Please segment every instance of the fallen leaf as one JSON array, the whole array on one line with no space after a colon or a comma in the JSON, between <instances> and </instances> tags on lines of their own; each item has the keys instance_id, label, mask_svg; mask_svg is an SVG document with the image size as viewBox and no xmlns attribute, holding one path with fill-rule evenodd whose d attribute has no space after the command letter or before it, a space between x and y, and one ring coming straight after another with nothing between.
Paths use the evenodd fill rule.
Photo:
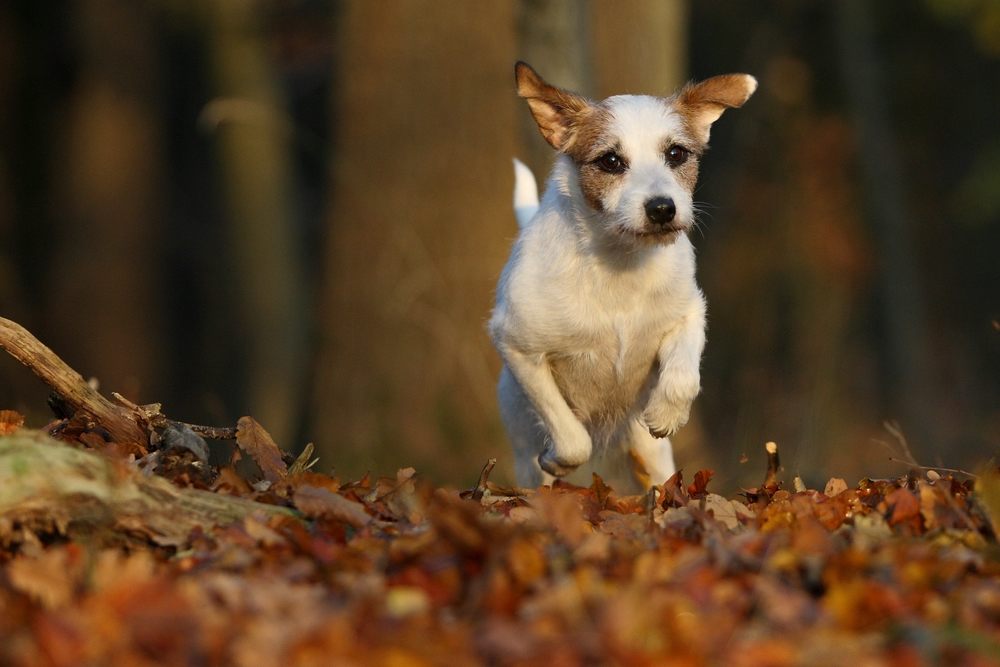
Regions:
<instances>
[{"instance_id":1,"label":"fallen leaf","mask_svg":"<svg viewBox=\"0 0 1000 667\"><path fill-rule=\"evenodd\" d=\"M355 528L360 528L370 523L373 519L366 511L363 505L331 492L325 488L321 488L308 485L301 485L295 490L294 501L297 508L308 516L316 517L323 516L347 523Z\"/></svg>"},{"instance_id":2,"label":"fallen leaf","mask_svg":"<svg viewBox=\"0 0 1000 667\"><path fill-rule=\"evenodd\" d=\"M671 507L681 507L687 504L688 498L683 489L683 483L682 470L677 470L663 485L663 489L664 495L661 504L664 509Z\"/></svg>"},{"instance_id":3,"label":"fallen leaf","mask_svg":"<svg viewBox=\"0 0 1000 667\"><path fill-rule=\"evenodd\" d=\"M705 510L711 510L715 519L723 523L728 529L733 530L739 527L743 521L755 518L755 513L742 503L734 500L728 500L719 494L709 493L706 496L706 501Z\"/></svg>"},{"instance_id":4,"label":"fallen leaf","mask_svg":"<svg viewBox=\"0 0 1000 667\"><path fill-rule=\"evenodd\" d=\"M914 493L904 488L899 488L886 496L885 501L890 510L888 521L890 525L894 527L904 525L916 533L920 532L921 523L920 502Z\"/></svg>"},{"instance_id":5,"label":"fallen leaf","mask_svg":"<svg viewBox=\"0 0 1000 667\"><path fill-rule=\"evenodd\" d=\"M247 452L260 468L266 480L272 483L278 482L287 476L287 467L283 460L279 449L271 437L263 427L250 416L244 416L238 420L236 441L240 448Z\"/></svg>"},{"instance_id":6,"label":"fallen leaf","mask_svg":"<svg viewBox=\"0 0 1000 667\"><path fill-rule=\"evenodd\" d=\"M7 572L11 585L17 590L27 594L49 609L60 607L71 601L75 585L73 571L70 552L67 548L53 548L34 557L19 555L7 566Z\"/></svg>"},{"instance_id":7,"label":"fallen leaf","mask_svg":"<svg viewBox=\"0 0 1000 667\"><path fill-rule=\"evenodd\" d=\"M688 487L688 493L691 498L699 499L703 497L708 493L706 488L708 483L714 474L714 471L708 470L703 470L696 473L694 483Z\"/></svg>"},{"instance_id":8,"label":"fallen leaf","mask_svg":"<svg viewBox=\"0 0 1000 667\"><path fill-rule=\"evenodd\" d=\"M847 490L848 486L845 480L840 478L831 478L827 483L824 490L824 495L832 498L842 492Z\"/></svg>"},{"instance_id":9,"label":"fallen leaf","mask_svg":"<svg viewBox=\"0 0 1000 667\"><path fill-rule=\"evenodd\" d=\"M24 416L13 410L0 410L0 435L6 435L12 433L22 426L24 422Z\"/></svg>"}]
</instances>

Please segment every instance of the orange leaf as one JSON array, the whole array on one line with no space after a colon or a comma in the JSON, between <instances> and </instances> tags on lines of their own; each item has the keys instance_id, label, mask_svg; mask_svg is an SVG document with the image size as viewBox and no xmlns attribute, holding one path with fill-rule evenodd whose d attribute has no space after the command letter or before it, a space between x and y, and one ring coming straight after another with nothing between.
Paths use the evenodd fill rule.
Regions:
<instances>
[{"instance_id":1,"label":"orange leaf","mask_svg":"<svg viewBox=\"0 0 1000 667\"><path fill-rule=\"evenodd\" d=\"M287 467L281 457L280 451L271 437L261 425L249 416L244 416L238 420L236 441L240 448L247 452L260 468L266 480L273 483L279 481L287 476Z\"/></svg>"},{"instance_id":2,"label":"orange leaf","mask_svg":"<svg viewBox=\"0 0 1000 667\"><path fill-rule=\"evenodd\" d=\"M683 483L682 470L678 470L663 484L664 496L661 504L665 510L670 507L681 507L687 504L687 498L684 492Z\"/></svg>"},{"instance_id":3,"label":"orange leaf","mask_svg":"<svg viewBox=\"0 0 1000 667\"><path fill-rule=\"evenodd\" d=\"M896 526L905 522L911 524L918 532L920 525L920 502L914 493L904 488L899 488L886 496L885 501L891 511L888 521L890 525Z\"/></svg>"},{"instance_id":4,"label":"orange leaf","mask_svg":"<svg viewBox=\"0 0 1000 667\"><path fill-rule=\"evenodd\" d=\"M22 426L24 422L24 416L13 410L0 410L0 435L6 435L12 433Z\"/></svg>"},{"instance_id":5,"label":"orange leaf","mask_svg":"<svg viewBox=\"0 0 1000 667\"><path fill-rule=\"evenodd\" d=\"M590 488L590 489L594 494L598 503L604 508L606 501L614 492L603 480L597 473L592 473L593 483Z\"/></svg>"},{"instance_id":6,"label":"orange leaf","mask_svg":"<svg viewBox=\"0 0 1000 667\"><path fill-rule=\"evenodd\" d=\"M688 487L688 494L693 498L699 498L704 497L707 493L707 485L714 474L714 471L708 470L703 470L696 473L694 483Z\"/></svg>"}]
</instances>

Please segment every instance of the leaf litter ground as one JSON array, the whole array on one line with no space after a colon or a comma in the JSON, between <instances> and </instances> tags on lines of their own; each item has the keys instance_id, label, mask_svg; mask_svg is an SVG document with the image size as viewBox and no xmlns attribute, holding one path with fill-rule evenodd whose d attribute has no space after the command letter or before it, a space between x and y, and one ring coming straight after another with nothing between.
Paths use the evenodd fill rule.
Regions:
<instances>
[{"instance_id":1,"label":"leaf litter ground","mask_svg":"<svg viewBox=\"0 0 1000 667\"><path fill-rule=\"evenodd\" d=\"M987 508L1000 493L996 477L984 478L976 490L970 481L915 472L895 480L864 480L853 488L838 479L819 490L788 491L772 481L733 500L709 492L710 471L701 471L687 487L680 474L645 495L620 497L596 475L589 489L562 483L536 490L505 488L488 482L488 469L475 490L435 489L410 468L390 478L345 481L307 470L309 454L288 465L263 428L244 417L237 442L264 470L264 480L244 479L233 465L207 471L184 434L171 436L177 446L151 453L115 447L57 425L47 429L74 447L116 458L118 484L155 473L175 484L254 501L283 512L251 512L235 523L194 527L173 541L145 532L133 521L130 530L97 529L70 514L48 524L7 513L0 521L0 663L18 665L387 665L715 665L739 666L831 665L992 665L1000 663L1000 559ZM0 412L0 434L24 432L19 414ZM16 471L3 485L19 484Z\"/></svg>"}]
</instances>

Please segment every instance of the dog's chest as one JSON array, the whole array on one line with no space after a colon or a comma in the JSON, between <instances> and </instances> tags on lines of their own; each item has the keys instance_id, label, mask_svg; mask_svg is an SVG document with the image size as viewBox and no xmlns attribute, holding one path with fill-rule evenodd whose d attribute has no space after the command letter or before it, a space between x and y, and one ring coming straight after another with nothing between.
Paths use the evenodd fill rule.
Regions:
<instances>
[{"instance_id":1,"label":"dog's chest","mask_svg":"<svg viewBox=\"0 0 1000 667\"><path fill-rule=\"evenodd\" d=\"M633 407L655 364L659 347L668 326L669 315L655 296L639 294L632 299L625 298L601 308L599 303L586 307L584 302L576 304L576 313L564 311L561 318L564 329L561 339L566 344L555 346L548 356L556 381L568 403L580 417L587 421L615 421L625 416Z\"/></svg>"}]
</instances>

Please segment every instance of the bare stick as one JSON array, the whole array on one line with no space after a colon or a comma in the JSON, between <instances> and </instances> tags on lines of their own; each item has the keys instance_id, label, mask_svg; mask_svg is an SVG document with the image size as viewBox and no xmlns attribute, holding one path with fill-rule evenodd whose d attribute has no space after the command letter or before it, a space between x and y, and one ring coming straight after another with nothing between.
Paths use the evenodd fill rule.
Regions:
<instances>
[{"instance_id":1,"label":"bare stick","mask_svg":"<svg viewBox=\"0 0 1000 667\"><path fill-rule=\"evenodd\" d=\"M942 471L952 473L956 473L964 475L974 479L978 479L978 476L972 473L958 469L954 469L937 466L927 466L917 465L911 462L893 457L889 457L890 461L896 462L908 465L915 468L928 471Z\"/></svg>"},{"instance_id":2,"label":"bare stick","mask_svg":"<svg viewBox=\"0 0 1000 667\"><path fill-rule=\"evenodd\" d=\"M52 351L20 325L8 319L0 318L0 347L24 365L62 397L76 411L85 414L109 433L114 441L122 443L129 442L148 444L148 435L145 426L137 421L135 413L112 403L87 384L81 375L71 368Z\"/></svg>"},{"instance_id":3,"label":"bare stick","mask_svg":"<svg viewBox=\"0 0 1000 667\"><path fill-rule=\"evenodd\" d=\"M159 428L165 428L172 425L183 426L187 427L197 434L205 438L216 440L231 440L236 438L237 431L237 427L216 427L192 424L169 419L165 417L160 417L152 421L152 426Z\"/></svg>"},{"instance_id":4,"label":"bare stick","mask_svg":"<svg viewBox=\"0 0 1000 667\"><path fill-rule=\"evenodd\" d=\"M768 465L766 475L762 487L775 481L778 472L784 469L780 465L778 449L775 442L767 442L765 447L768 457Z\"/></svg>"},{"instance_id":5,"label":"bare stick","mask_svg":"<svg viewBox=\"0 0 1000 667\"><path fill-rule=\"evenodd\" d=\"M491 458L484 467L475 490L473 492L472 499L478 501L482 499L487 488L488 479L491 472L497 462L497 458Z\"/></svg>"}]
</instances>

